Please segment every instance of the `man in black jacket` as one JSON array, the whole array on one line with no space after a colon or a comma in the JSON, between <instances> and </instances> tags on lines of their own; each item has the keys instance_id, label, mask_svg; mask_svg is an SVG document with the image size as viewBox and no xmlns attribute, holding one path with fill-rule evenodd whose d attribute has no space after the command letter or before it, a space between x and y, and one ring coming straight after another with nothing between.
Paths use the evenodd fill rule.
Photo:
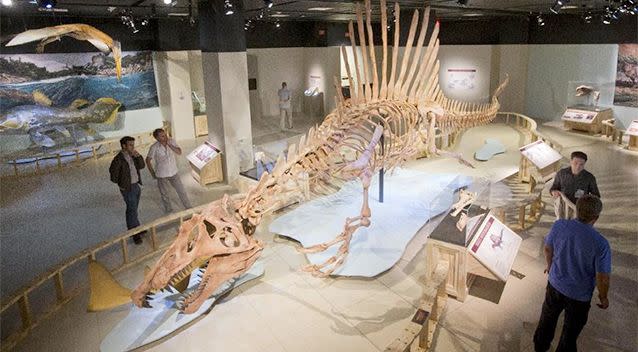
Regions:
<instances>
[{"instance_id":1,"label":"man in black jacket","mask_svg":"<svg viewBox=\"0 0 638 352\"><path fill-rule=\"evenodd\" d=\"M557 219L566 218L563 209L562 199L559 193L563 193L565 197L575 204L579 198L588 194L592 194L600 198L600 193L598 189L596 179L591 173L584 169L587 159L587 155L581 151L576 151L571 154L570 162L570 166L559 170L555 176L553 184L550 189L550 193L554 199L555 212Z\"/></svg>"},{"instance_id":2,"label":"man in black jacket","mask_svg":"<svg viewBox=\"0 0 638 352\"><path fill-rule=\"evenodd\" d=\"M126 218L127 228L131 229L140 225L138 218L138 206L141 193L141 181L140 170L146 166L143 158L135 149L134 143L135 139L129 136L126 136L120 139L122 150L116 155L112 161L109 169L111 181L117 184L126 204ZM136 244L142 243L141 234L137 234L132 237Z\"/></svg>"}]
</instances>

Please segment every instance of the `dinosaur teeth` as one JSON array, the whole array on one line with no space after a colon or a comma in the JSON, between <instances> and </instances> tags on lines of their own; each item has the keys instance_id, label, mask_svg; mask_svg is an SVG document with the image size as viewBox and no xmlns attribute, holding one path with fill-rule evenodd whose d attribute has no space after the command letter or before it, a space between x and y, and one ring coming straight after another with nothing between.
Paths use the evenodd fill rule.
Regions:
<instances>
[{"instance_id":1,"label":"dinosaur teeth","mask_svg":"<svg viewBox=\"0 0 638 352\"><path fill-rule=\"evenodd\" d=\"M152 307L148 301L146 300L144 300L142 304L142 307L147 308L152 308Z\"/></svg>"}]
</instances>

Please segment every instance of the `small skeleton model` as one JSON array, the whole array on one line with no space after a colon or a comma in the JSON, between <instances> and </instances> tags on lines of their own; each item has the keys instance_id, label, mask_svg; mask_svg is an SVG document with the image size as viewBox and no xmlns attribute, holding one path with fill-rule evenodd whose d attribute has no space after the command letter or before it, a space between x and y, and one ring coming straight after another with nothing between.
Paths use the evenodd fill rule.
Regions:
<instances>
[{"instance_id":1,"label":"small skeleton model","mask_svg":"<svg viewBox=\"0 0 638 352\"><path fill-rule=\"evenodd\" d=\"M121 47L120 43L101 31L89 25L83 24L67 24L31 30L17 34L6 46L13 46L20 45L35 41L40 41L36 49L38 53L42 53L46 45L64 36L68 36L78 40L83 40L88 41L105 54L113 53L116 66L116 74L118 81L121 79Z\"/></svg>"},{"instance_id":2,"label":"small skeleton model","mask_svg":"<svg viewBox=\"0 0 638 352\"><path fill-rule=\"evenodd\" d=\"M459 193L459 198L458 202L451 206L453 211L451 215L452 217L456 217L464 208L475 201L477 197L477 192L470 192L462 188Z\"/></svg>"},{"instance_id":3,"label":"small skeleton model","mask_svg":"<svg viewBox=\"0 0 638 352\"><path fill-rule=\"evenodd\" d=\"M272 172L263 174L255 187L236 200L226 196L222 200L213 202L201 213L184 222L175 241L145 276L143 281L132 293L133 302L140 307L148 305L147 295L154 291L177 285L197 267L206 268L198 287L185 293L179 307L185 313L193 313L226 280L239 276L246 272L261 253L264 244L251 237L265 215L285 204L286 198L298 195L306 181L313 195L329 194L337 191L339 183L359 179L364 187L361 214L346 219L343 230L334 240L301 250L305 252L320 252L332 246L339 246L336 254L320 265L309 265L303 269L317 276L328 276L346 260L351 239L359 228L370 226L371 211L368 205L368 191L372 176L382 168L389 172L417 155L420 150L427 148L430 156L443 154L435 145L435 134L446 134L489 123L499 109L498 97L508 80L497 88L489 104L472 104L445 98L438 84L438 23L434 26L427 47L423 46L428 29L429 8L425 12L415 44L415 38L419 24L419 11L414 11L403 56L399 61L399 31L395 31L391 62L388 57L387 9L385 0L380 1L382 46L381 75L377 71L377 59L374 44L370 0L365 1L365 24L361 5L357 4L357 32L350 21L349 28L354 64L351 68L345 48L341 48L352 96L346 100L341 94L340 81L335 78L337 106L319 127L310 129L307 136L303 136L297 146L290 146L286 157L280 156ZM396 28L400 28L400 7L395 3ZM452 155L462 160L461 155Z\"/></svg>"},{"instance_id":4,"label":"small skeleton model","mask_svg":"<svg viewBox=\"0 0 638 352\"><path fill-rule=\"evenodd\" d=\"M576 92L575 96L579 97L582 96L591 96L593 99L593 104L597 107L598 103L600 95L600 91L594 90L594 87L591 86L581 85L576 88Z\"/></svg>"}]
</instances>

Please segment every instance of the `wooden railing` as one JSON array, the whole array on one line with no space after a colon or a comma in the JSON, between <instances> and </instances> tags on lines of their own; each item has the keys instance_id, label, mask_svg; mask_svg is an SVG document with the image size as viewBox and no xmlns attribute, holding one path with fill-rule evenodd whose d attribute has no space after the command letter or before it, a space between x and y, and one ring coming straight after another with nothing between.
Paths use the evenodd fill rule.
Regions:
<instances>
[{"instance_id":1,"label":"wooden railing","mask_svg":"<svg viewBox=\"0 0 638 352\"><path fill-rule=\"evenodd\" d=\"M441 260L437 264L435 271L426 284L419 307L412 319L404 329L400 337L391 342L385 350L387 352L392 352L427 351L431 349L434 334L438 326L438 322L447 302L447 296L446 289L449 267L449 262ZM417 339L416 346L412 347Z\"/></svg>"},{"instance_id":2,"label":"wooden railing","mask_svg":"<svg viewBox=\"0 0 638 352\"><path fill-rule=\"evenodd\" d=\"M16 313L9 308L17 306L22 323L19 330L9 334L2 332L8 337L1 342L2 351L7 351L11 349L29 333L35 327L87 288L89 282L88 277L73 290L65 290L65 272L77 269L76 265L84 265L88 269L89 261L96 260L99 253L115 246L120 246L121 263L109 271L116 273L135 265L149 258L166 249L172 241L174 236L170 236L171 241L165 241L161 244L158 235L158 228L182 222L193 214L201 211L207 204L162 217L149 223L127 231L111 239L86 250L58 265L36 279L9 298L3 301L0 310L0 315ZM39 315L34 315L30 295L37 290L45 290L45 294L55 297L55 302L52 307ZM147 231L151 246L145 246L148 250L133 257L129 248L129 239L132 235ZM141 247L137 245L136 250ZM52 280L53 285L49 285Z\"/></svg>"},{"instance_id":3,"label":"wooden railing","mask_svg":"<svg viewBox=\"0 0 638 352\"><path fill-rule=\"evenodd\" d=\"M601 135L608 138L611 138L612 142L615 142L621 146L622 142L623 136L626 131L616 127L615 123L615 119L610 119L606 120L602 121Z\"/></svg>"},{"instance_id":4,"label":"wooden railing","mask_svg":"<svg viewBox=\"0 0 638 352\"><path fill-rule=\"evenodd\" d=\"M529 144L538 140L542 140L554 149L560 152L564 147L550 138L544 135L537 130L537 123L529 117L522 114L511 112L498 112L493 122L498 122L500 121L530 134Z\"/></svg>"},{"instance_id":5,"label":"wooden railing","mask_svg":"<svg viewBox=\"0 0 638 352\"><path fill-rule=\"evenodd\" d=\"M121 150L119 138L111 138L103 140L72 147L64 148L55 152L44 152L32 155L18 156L3 158L2 162L12 165L13 173L0 175L3 177L11 177L41 174L48 172L62 170L65 166L76 165L85 160L91 159L96 159L107 156L112 156ZM149 145L155 141L151 131L133 135L131 136L136 139L136 146L138 147ZM170 124L164 120L162 128L170 135ZM88 157L81 157L81 154L91 153ZM22 162L20 160L31 160L33 161Z\"/></svg>"},{"instance_id":6,"label":"wooden railing","mask_svg":"<svg viewBox=\"0 0 638 352\"><path fill-rule=\"evenodd\" d=\"M560 191L560 196L554 199L555 202L560 202L557 206L561 208L561 211L563 215L562 217L568 219L574 219L578 216L577 215L576 205L570 200L561 192Z\"/></svg>"}]
</instances>

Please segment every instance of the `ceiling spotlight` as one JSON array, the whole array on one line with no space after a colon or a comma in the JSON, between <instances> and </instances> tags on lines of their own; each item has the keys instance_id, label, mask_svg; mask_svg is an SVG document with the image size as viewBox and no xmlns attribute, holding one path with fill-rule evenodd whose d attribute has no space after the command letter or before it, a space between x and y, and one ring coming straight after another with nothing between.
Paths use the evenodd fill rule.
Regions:
<instances>
[{"instance_id":1,"label":"ceiling spotlight","mask_svg":"<svg viewBox=\"0 0 638 352\"><path fill-rule=\"evenodd\" d=\"M233 6L230 2L230 0L225 0L224 5L224 9L225 15L230 15L234 14L234 11Z\"/></svg>"},{"instance_id":2,"label":"ceiling spotlight","mask_svg":"<svg viewBox=\"0 0 638 352\"><path fill-rule=\"evenodd\" d=\"M276 21L275 26L276 28L280 28L281 27L281 23L278 21Z\"/></svg>"},{"instance_id":3,"label":"ceiling spotlight","mask_svg":"<svg viewBox=\"0 0 638 352\"><path fill-rule=\"evenodd\" d=\"M43 8L50 9L54 8L57 4L57 0L38 0L37 2L39 6Z\"/></svg>"},{"instance_id":4,"label":"ceiling spotlight","mask_svg":"<svg viewBox=\"0 0 638 352\"><path fill-rule=\"evenodd\" d=\"M263 0L266 7L268 8L272 8L273 4L273 0Z\"/></svg>"},{"instance_id":5,"label":"ceiling spotlight","mask_svg":"<svg viewBox=\"0 0 638 352\"><path fill-rule=\"evenodd\" d=\"M147 19L145 19L141 21L141 25L143 26L147 26L149 24L149 20Z\"/></svg>"},{"instance_id":6,"label":"ceiling spotlight","mask_svg":"<svg viewBox=\"0 0 638 352\"><path fill-rule=\"evenodd\" d=\"M163 0L163 3L166 5L170 5L172 2L172 0Z\"/></svg>"},{"instance_id":7,"label":"ceiling spotlight","mask_svg":"<svg viewBox=\"0 0 638 352\"><path fill-rule=\"evenodd\" d=\"M1 3L4 6L12 6L13 2L12 0L2 0Z\"/></svg>"},{"instance_id":8,"label":"ceiling spotlight","mask_svg":"<svg viewBox=\"0 0 638 352\"><path fill-rule=\"evenodd\" d=\"M263 19L264 15L264 13L262 9L259 13L258 18L259 19Z\"/></svg>"},{"instance_id":9,"label":"ceiling spotlight","mask_svg":"<svg viewBox=\"0 0 638 352\"><path fill-rule=\"evenodd\" d=\"M612 19L610 14L608 13L607 13L603 16L602 20L603 24L608 25L610 24Z\"/></svg>"},{"instance_id":10,"label":"ceiling spotlight","mask_svg":"<svg viewBox=\"0 0 638 352\"><path fill-rule=\"evenodd\" d=\"M593 17L592 13L588 11L589 12L584 13L582 18L584 22L589 24L590 23L592 22Z\"/></svg>"},{"instance_id":11,"label":"ceiling spotlight","mask_svg":"<svg viewBox=\"0 0 638 352\"><path fill-rule=\"evenodd\" d=\"M537 25L541 27L545 25L544 19L543 19L541 15L539 15L536 17Z\"/></svg>"}]
</instances>

